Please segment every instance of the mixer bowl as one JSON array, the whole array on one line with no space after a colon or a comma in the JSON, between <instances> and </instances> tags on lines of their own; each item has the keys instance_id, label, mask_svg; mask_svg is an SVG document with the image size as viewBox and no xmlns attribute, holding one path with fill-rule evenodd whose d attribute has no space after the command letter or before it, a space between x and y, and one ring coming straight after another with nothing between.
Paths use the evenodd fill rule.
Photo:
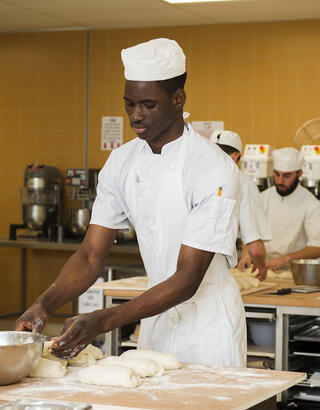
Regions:
<instances>
[{"instance_id":1,"label":"mixer bowl","mask_svg":"<svg viewBox=\"0 0 320 410\"><path fill-rule=\"evenodd\" d=\"M41 355L43 348L43 343L46 338L37 333L10 331L0 331L0 385L5 385L17 382L29 374L36 365Z\"/></svg>"},{"instance_id":2,"label":"mixer bowl","mask_svg":"<svg viewBox=\"0 0 320 410\"><path fill-rule=\"evenodd\" d=\"M70 209L68 212L68 229L73 235L78 236L82 236L85 234L89 224L90 219L90 215L91 215L89 210L85 208L82 208L78 209Z\"/></svg>"},{"instance_id":3,"label":"mixer bowl","mask_svg":"<svg viewBox=\"0 0 320 410\"><path fill-rule=\"evenodd\" d=\"M311 285L320 286L320 259L293 259L295 260L289 261L294 281L296 285Z\"/></svg>"},{"instance_id":4,"label":"mixer bowl","mask_svg":"<svg viewBox=\"0 0 320 410\"><path fill-rule=\"evenodd\" d=\"M117 235L117 239L119 242L132 241L136 239L136 233L132 225L130 223L129 228L130 229L124 230L120 230Z\"/></svg>"},{"instance_id":5,"label":"mixer bowl","mask_svg":"<svg viewBox=\"0 0 320 410\"><path fill-rule=\"evenodd\" d=\"M48 207L45 205L32 204L34 205L23 205L23 220L27 228L37 230L42 229L42 228L47 221L48 217Z\"/></svg>"}]
</instances>

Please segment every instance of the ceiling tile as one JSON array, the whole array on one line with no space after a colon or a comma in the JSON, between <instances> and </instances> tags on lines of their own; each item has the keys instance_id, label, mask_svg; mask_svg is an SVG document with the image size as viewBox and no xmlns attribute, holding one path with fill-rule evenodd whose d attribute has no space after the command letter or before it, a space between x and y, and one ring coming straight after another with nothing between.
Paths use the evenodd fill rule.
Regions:
<instances>
[{"instance_id":1,"label":"ceiling tile","mask_svg":"<svg viewBox=\"0 0 320 410\"><path fill-rule=\"evenodd\" d=\"M79 27L104 29L175 26L192 25L201 25L219 23L231 23L244 22L316 19L320 19L320 0L236 0L225 2L171 5L160 0L0 0L0 31L7 31L57 29Z\"/></svg>"}]
</instances>

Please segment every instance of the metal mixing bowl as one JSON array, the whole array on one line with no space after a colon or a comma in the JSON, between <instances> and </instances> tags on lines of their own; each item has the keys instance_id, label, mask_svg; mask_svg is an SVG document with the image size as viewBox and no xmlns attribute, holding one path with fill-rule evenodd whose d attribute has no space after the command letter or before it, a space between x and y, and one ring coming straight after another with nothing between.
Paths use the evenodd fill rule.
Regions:
<instances>
[{"instance_id":1,"label":"metal mixing bowl","mask_svg":"<svg viewBox=\"0 0 320 410\"><path fill-rule=\"evenodd\" d=\"M85 235L87 229L90 221L90 216L91 214L89 210L85 208L81 208L79 209L72 209L68 210L68 228L70 232L74 235L78 236L82 236Z\"/></svg>"},{"instance_id":2,"label":"metal mixing bowl","mask_svg":"<svg viewBox=\"0 0 320 410\"><path fill-rule=\"evenodd\" d=\"M41 355L43 348L43 343L46 339L45 337L37 333L10 331L0 331L0 385L5 385L17 382L29 374L36 365Z\"/></svg>"},{"instance_id":3,"label":"metal mixing bowl","mask_svg":"<svg viewBox=\"0 0 320 410\"><path fill-rule=\"evenodd\" d=\"M296 285L313 285L320 286L320 259L295 259L289 262L291 269L294 281Z\"/></svg>"}]
</instances>

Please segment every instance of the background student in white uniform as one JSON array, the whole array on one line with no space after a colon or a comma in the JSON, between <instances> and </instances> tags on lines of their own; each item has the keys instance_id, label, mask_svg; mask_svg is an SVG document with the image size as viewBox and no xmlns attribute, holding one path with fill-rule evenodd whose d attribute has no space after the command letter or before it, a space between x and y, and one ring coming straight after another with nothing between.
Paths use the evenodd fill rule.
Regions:
<instances>
[{"instance_id":1,"label":"background student in white uniform","mask_svg":"<svg viewBox=\"0 0 320 410\"><path fill-rule=\"evenodd\" d=\"M274 173L275 186L266 190L261 193L264 209L270 224L272 235L272 240L266 243L267 261L267 267L272 270L285 269L289 267L288 262L293 259L311 259L320 257L320 202L305 188L298 182L302 174L302 170L303 158L301 153L294 148L288 147L279 149L273 151Z\"/></svg>"},{"instance_id":2,"label":"background student in white uniform","mask_svg":"<svg viewBox=\"0 0 320 410\"><path fill-rule=\"evenodd\" d=\"M140 296L119 306L83 314L67 320L61 336L55 339L53 350L61 357L74 356L98 334L143 319L137 347L176 354L181 361L215 365L246 366L246 327L243 303L236 283L228 268L236 263L235 244L238 226L238 170L232 160L219 148L193 131L190 125L184 123L183 110L185 99L184 84L186 77L184 52L174 40L156 39L121 51L126 80L124 95L125 107L132 127L138 137L112 152L100 174L90 227L80 248L65 265L56 281L17 322L16 329L42 330L50 314L63 304L85 291L97 278L119 229L127 229L130 221L136 230L140 250L148 276L150 289Z\"/></svg>"},{"instance_id":3,"label":"background student in white uniform","mask_svg":"<svg viewBox=\"0 0 320 410\"><path fill-rule=\"evenodd\" d=\"M254 181L250 178L242 171L240 171L241 196L240 205L239 223L241 239L246 246L242 247L244 254L239 262L238 267L242 271L245 267L245 265L250 266L253 264L252 270L258 269L257 277L261 280L265 279L267 274L267 270L265 262L265 249L263 241L267 241L271 239L271 234L269 224L263 209L260 193ZM242 149L242 142L240 136L234 132L226 130L215 130L209 139L214 142L232 158L237 165L240 161Z\"/></svg>"}]
</instances>

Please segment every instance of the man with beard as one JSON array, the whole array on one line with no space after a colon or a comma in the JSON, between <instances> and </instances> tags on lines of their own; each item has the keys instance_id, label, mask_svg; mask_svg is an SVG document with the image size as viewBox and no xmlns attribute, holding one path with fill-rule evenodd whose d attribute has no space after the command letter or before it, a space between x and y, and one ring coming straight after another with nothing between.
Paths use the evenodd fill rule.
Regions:
<instances>
[{"instance_id":1,"label":"man with beard","mask_svg":"<svg viewBox=\"0 0 320 410\"><path fill-rule=\"evenodd\" d=\"M312 259L320 257L320 202L305 188L300 185L299 180L302 174L303 155L294 148L288 147L279 149L273 151L274 173L275 186L266 190L261 193L264 209L268 219L271 228L272 240L265 243L267 258L267 267L272 270L285 269L288 267L288 262L293 259Z\"/></svg>"}]
</instances>

